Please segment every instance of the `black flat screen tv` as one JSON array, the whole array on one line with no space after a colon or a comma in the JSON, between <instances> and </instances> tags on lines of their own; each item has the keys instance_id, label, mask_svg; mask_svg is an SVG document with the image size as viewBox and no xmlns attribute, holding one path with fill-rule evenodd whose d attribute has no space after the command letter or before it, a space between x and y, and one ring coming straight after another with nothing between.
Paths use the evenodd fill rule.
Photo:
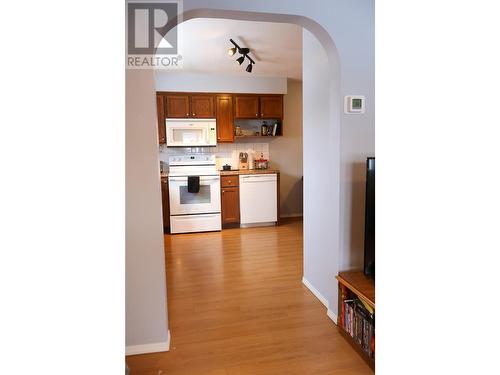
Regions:
<instances>
[{"instance_id":1,"label":"black flat screen tv","mask_svg":"<svg viewBox=\"0 0 500 375\"><path fill-rule=\"evenodd\" d=\"M364 248L364 274L369 277L375 278L375 157L367 157L366 180L365 214L365 225Z\"/></svg>"}]
</instances>

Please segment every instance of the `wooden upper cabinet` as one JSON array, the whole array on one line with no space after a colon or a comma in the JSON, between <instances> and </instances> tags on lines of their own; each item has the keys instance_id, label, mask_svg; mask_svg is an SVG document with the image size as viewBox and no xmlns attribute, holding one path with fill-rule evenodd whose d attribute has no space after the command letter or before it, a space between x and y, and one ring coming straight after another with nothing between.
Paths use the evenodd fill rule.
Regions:
<instances>
[{"instance_id":1,"label":"wooden upper cabinet","mask_svg":"<svg viewBox=\"0 0 500 375\"><path fill-rule=\"evenodd\" d=\"M272 96L260 96L260 117L262 118L277 119L281 119L283 116L283 97L280 95L274 95Z\"/></svg>"},{"instance_id":2,"label":"wooden upper cabinet","mask_svg":"<svg viewBox=\"0 0 500 375\"><path fill-rule=\"evenodd\" d=\"M165 108L165 98L162 94L157 94L157 112L158 128L158 132L159 144L162 144L166 143L166 139Z\"/></svg>"},{"instance_id":3,"label":"wooden upper cabinet","mask_svg":"<svg viewBox=\"0 0 500 375\"><path fill-rule=\"evenodd\" d=\"M166 117L175 118L183 118L190 117L189 95L166 95Z\"/></svg>"},{"instance_id":4,"label":"wooden upper cabinet","mask_svg":"<svg viewBox=\"0 0 500 375\"><path fill-rule=\"evenodd\" d=\"M217 142L234 142L233 110L233 103L231 95L217 95L216 98L216 111L217 133Z\"/></svg>"},{"instance_id":5,"label":"wooden upper cabinet","mask_svg":"<svg viewBox=\"0 0 500 375\"><path fill-rule=\"evenodd\" d=\"M196 118L214 118L215 116L214 97L211 95L191 95L191 111L190 116Z\"/></svg>"},{"instance_id":6,"label":"wooden upper cabinet","mask_svg":"<svg viewBox=\"0 0 500 375\"><path fill-rule=\"evenodd\" d=\"M235 118L259 118L259 96L249 96L235 95Z\"/></svg>"}]
</instances>

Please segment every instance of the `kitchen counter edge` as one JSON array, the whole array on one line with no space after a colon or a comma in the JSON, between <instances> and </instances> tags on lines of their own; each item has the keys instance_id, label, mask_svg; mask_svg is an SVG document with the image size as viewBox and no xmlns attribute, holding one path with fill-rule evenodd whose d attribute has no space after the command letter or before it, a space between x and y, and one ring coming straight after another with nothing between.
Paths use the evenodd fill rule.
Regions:
<instances>
[{"instance_id":1,"label":"kitchen counter edge","mask_svg":"<svg viewBox=\"0 0 500 375\"><path fill-rule=\"evenodd\" d=\"M262 174L280 174L279 170L271 169L254 169L252 170L238 170L220 171L220 175L222 176L231 175L241 175Z\"/></svg>"},{"instance_id":2,"label":"kitchen counter edge","mask_svg":"<svg viewBox=\"0 0 500 375\"><path fill-rule=\"evenodd\" d=\"M223 171L219 171L221 176L234 175L243 175L262 174L280 174L279 170L271 169L263 169L259 170L255 169L253 170L237 170ZM168 176L168 172L161 172L161 178L167 178Z\"/></svg>"}]
</instances>

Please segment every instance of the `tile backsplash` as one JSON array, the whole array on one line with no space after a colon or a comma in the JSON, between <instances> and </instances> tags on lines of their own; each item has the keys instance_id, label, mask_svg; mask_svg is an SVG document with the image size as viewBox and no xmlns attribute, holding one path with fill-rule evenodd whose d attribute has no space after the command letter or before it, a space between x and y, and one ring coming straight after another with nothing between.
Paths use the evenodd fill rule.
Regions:
<instances>
[{"instance_id":1,"label":"tile backsplash","mask_svg":"<svg viewBox=\"0 0 500 375\"><path fill-rule=\"evenodd\" d=\"M223 143L219 144L215 147L172 148L168 148L164 145L160 145L159 154L161 162L168 163L168 158L173 155L196 153L215 154L216 158L217 168L222 170L222 166L226 164L230 164L234 170L238 167L233 165L236 162L232 160L233 151L235 151L239 154L241 152L252 152L253 150L256 159L260 158L261 152L266 160L270 160L269 143L248 143Z\"/></svg>"}]
</instances>

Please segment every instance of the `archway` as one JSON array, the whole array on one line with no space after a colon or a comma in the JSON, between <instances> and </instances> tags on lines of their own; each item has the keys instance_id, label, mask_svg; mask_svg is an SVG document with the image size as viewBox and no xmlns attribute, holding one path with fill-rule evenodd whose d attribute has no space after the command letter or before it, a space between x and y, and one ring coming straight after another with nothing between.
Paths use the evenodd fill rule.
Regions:
<instances>
[{"instance_id":1,"label":"archway","mask_svg":"<svg viewBox=\"0 0 500 375\"><path fill-rule=\"evenodd\" d=\"M317 123L322 123L322 137L325 141L322 146L321 158L311 156L319 150L313 139L304 146L304 156L309 154L307 165L304 157L304 205L309 204L313 207L304 208L304 285L310 289L326 307L328 316L336 322L337 300L337 289L334 285L333 277L338 272L340 252L340 199L342 187L340 183L340 117L341 111L340 78L340 61L337 49L329 33L318 23L307 17L295 15L212 9L194 9L183 12L180 17L171 20L171 27L193 19L208 18L261 22L284 23L301 26L305 31L304 38L309 40L315 52L319 54L318 45L325 54L326 61L308 61L315 66L303 67L314 72L303 79L304 87L304 108L303 122L304 132L316 131ZM319 226L319 222L325 222L325 218L331 226ZM316 100L319 96L323 107L319 109ZM318 188L318 185L326 185L331 188ZM323 69L316 68L323 63ZM309 78L313 82L305 82ZM324 243L330 244L325 248ZM310 173L306 174L306 168Z\"/></svg>"},{"instance_id":2,"label":"archway","mask_svg":"<svg viewBox=\"0 0 500 375\"><path fill-rule=\"evenodd\" d=\"M313 138L304 148L304 284L329 308L329 317L336 318L337 292L333 277L338 271L340 238L340 126L340 68L338 52L329 34L316 22L306 17L290 15L220 10L194 9L183 13L183 21L195 18L220 18L253 21L290 23L300 25L305 29L304 38L311 42L310 51L319 54L307 56L309 64L315 63L311 70L304 67L304 132L317 133L318 126L322 125L322 146L318 147ZM163 255L163 244L161 210L161 199L158 169L157 136L156 116L154 108L154 71L127 71L127 293L127 346L138 346L145 342L162 344L151 348L137 348L138 352L153 351L160 348L168 347L168 336L165 315L165 269L161 270ZM322 67L322 76L317 76L315 70L320 63ZM321 148L321 157L314 156L316 148ZM157 326L153 323L161 319L162 323ZM147 328L142 325L145 320L149 322ZM317 45L324 50L318 53ZM318 56L321 61L313 62Z\"/></svg>"}]
</instances>

